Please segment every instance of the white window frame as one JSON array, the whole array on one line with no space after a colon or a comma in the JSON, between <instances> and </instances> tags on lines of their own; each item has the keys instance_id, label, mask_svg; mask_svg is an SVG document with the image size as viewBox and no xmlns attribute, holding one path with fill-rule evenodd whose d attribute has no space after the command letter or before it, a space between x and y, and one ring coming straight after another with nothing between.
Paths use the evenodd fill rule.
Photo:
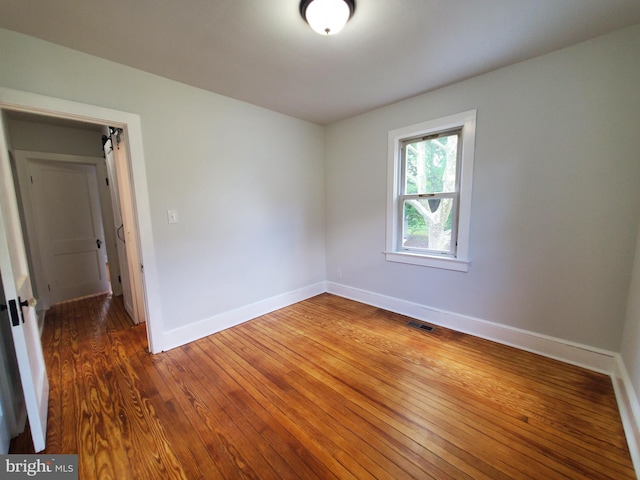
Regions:
<instances>
[{"instance_id":1,"label":"white window frame","mask_svg":"<svg viewBox=\"0 0 640 480\"><path fill-rule=\"evenodd\" d=\"M470 264L469 253L469 239L472 185L476 122L476 109L389 131L388 136L388 178L386 243L385 258L389 261L467 272ZM457 244L454 255L441 255L429 252L425 253L403 248L400 237L402 230L401 192L402 168L403 168L401 150L403 141L416 137L430 135L461 128L459 175L459 195L457 223Z\"/></svg>"}]
</instances>

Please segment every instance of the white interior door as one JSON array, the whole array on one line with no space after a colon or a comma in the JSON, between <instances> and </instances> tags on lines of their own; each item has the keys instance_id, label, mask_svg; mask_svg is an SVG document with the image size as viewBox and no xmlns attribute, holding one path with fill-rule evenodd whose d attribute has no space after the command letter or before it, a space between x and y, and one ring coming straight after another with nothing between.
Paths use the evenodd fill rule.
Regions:
<instances>
[{"instance_id":1,"label":"white interior door","mask_svg":"<svg viewBox=\"0 0 640 480\"><path fill-rule=\"evenodd\" d=\"M119 202L123 225L120 236L124 235L125 255L128 273L128 281L130 285L132 312L129 312L135 324L147 321L142 288L143 283L141 272L142 265L140 257L138 240L135 232L136 216L130 195L122 195L122 191L132 193L133 187L127 164L127 137L125 132L120 131L112 136L113 152L113 159L119 191Z\"/></svg>"},{"instance_id":2,"label":"white interior door","mask_svg":"<svg viewBox=\"0 0 640 480\"><path fill-rule=\"evenodd\" d=\"M120 201L120 192L117 177L114 152L114 140L112 136L104 145L105 157L109 180L112 187L112 193L111 197L113 217L116 228L116 243L119 261L123 300L125 309L131 318L134 319L134 311L132 289L131 281L129 273L129 261L127 255L127 248L125 234L125 230Z\"/></svg>"},{"instance_id":3,"label":"white interior door","mask_svg":"<svg viewBox=\"0 0 640 480\"><path fill-rule=\"evenodd\" d=\"M106 267L107 259L95 165L89 165L53 162L30 159L28 163L31 180L30 186L40 254L52 304L66 300L109 291L110 287Z\"/></svg>"},{"instance_id":4,"label":"white interior door","mask_svg":"<svg viewBox=\"0 0 640 480\"><path fill-rule=\"evenodd\" d=\"M6 307L9 312L11 321L11 332L34 446L36 453L45 448L49 387L41 342L37 323L25 250L11 170L6 153L6 145L4 141L2 121L0 118L0 266L2 286L6 297Z\"/></svg>"}]
</instances>

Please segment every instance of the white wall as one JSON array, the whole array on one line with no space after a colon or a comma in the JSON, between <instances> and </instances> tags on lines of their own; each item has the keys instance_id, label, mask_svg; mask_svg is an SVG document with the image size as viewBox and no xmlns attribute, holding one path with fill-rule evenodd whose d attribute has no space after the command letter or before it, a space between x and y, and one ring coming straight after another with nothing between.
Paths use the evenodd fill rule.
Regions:
<instances>
[{"instance_id":1,"label":"white wall","mask_svg":"<svg viewBox=\"0 0 640 480\"><path fill-rule=\"evenodd\" d=\"M171 330L209 318L220 313L322 281L325 275L324 239L323 154L323 131L321 127L120 65L5 30L0 30L0 86L139 114L141 118L154 243L165 331ZM166 213L169 208L178 210L179 224L168 225Z\"/></svg>"},{"instance_id":2,"label":"white wall","mask_svg":"<svg viewBox=\"0 0 640 480\"><path fill-rule=\"evenodd\" d=\"M327 277L330 281L432 307L612 351L620 351L628 288L640 216L640 136L637 129L640 124L640 25L613 34L462 82L328 126L326 145L327 249ZM389 130L472 109L478 110L470 241L471 265L468 274L384 261L387 151L387 134Z\"/></svg>"},{"instance_id":3,"label":"white wall","mask_svg":"<svg viewBox=\"0 0 640 480\"><path fill-rule=\"evenodd\" d=\"M314 125L0 28L0 85L140 114L141 118L164 322L166 331L326 279L358 288L613 351L620 349L640 208L636 187L640 179L640 141L633 126L640 124L639 63L640 26L634 27L404 101L327 127ZM471 234L471 268L463 273L384 262L387 130L475 108L478 114ZM180 224L167 225L166 209L177 209ZM324 221L323 173L326 181L326 231ZM325 273L325 230L327 259Z\"/></svg>"},{"instance_id":4,"label":"white wall","mask_svg":"<svg viewBox=\"0 0 640 480\"><path fill-rule=\"evenodd\" d=\"M102 133L98 131L50 124L19 120L8 118L7 123L8 135L12 149L19 150L66 154L99 157L103 157L102 146Z\"/></svg>"}]
</instances>

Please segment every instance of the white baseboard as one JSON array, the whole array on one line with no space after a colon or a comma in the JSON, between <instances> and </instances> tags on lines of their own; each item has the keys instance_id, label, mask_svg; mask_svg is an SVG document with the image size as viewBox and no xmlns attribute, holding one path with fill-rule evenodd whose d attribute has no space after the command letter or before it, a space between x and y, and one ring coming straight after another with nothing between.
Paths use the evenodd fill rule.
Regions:
<instances>
[{"instance_id":1,"label":"white baseboard","mask_svg":"<svg viewBox=\"0 0 640 480\"><path fill-rule=\"evenodd\" d=\"M612 379L622 421L629 449L636 473L636 477L640 478L640 403L630 379L625 365L620 355L616 354L616 370L612 375Z\"/></svg>"},{"instance_id":2,"label":"white baseboard","mask_svg":"<svg viewBox=\"0 0 640 480\"><path fill-rule=\"evenodd\" d=\"M477 318L443 310L339 284L328 282L326 290L330 293L411 317L440 326L538 354L605 374L611 375L615 367L615 353L576 343L504 325Z\"/></svg>"},{"instance_id":3,"label":"white baseboard","mask_svg":"<svg viewBox=\"0 0 640 480\"><path fill-rule=\"evenodd\" d=\"M273 297L245 306L219 314L186 326L164 332L163 345L163 350L168 350L183 345L266 314L320 294L326 292L325 283L321 282Z\"/></svg>"},{"instance_id":4,"label":"white baseboard","mask_svg":"<svg viewBox=\"0 0 640 480\"><path fill-rule=\"evenodd\" d=\"M463 315L344 285L331 282L320 282L220 314L164 333L164 351L190 342L325 292L333 294L458 331L541 355L609 375L614 375L619 369L617 363L617 353L564 340L469 316Z\"/></svg>"}]
</instances>

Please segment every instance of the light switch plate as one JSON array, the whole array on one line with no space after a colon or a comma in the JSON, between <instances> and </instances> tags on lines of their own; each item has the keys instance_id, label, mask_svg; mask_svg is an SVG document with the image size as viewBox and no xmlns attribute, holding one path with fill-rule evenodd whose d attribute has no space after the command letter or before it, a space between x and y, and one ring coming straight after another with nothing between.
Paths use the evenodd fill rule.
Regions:
<instances>
[{"instance_id":1,"label":"light switch plate","mask_svg":"<svg viewBox=\"0 0 640 480\"><path fill-rule=\"evenodd\" d=\"M168 209L170 210L167 210L168 223L170 224L174 224L178 223L178 220L177 211L172 209Z\"/></svg>"}]
</instances>

